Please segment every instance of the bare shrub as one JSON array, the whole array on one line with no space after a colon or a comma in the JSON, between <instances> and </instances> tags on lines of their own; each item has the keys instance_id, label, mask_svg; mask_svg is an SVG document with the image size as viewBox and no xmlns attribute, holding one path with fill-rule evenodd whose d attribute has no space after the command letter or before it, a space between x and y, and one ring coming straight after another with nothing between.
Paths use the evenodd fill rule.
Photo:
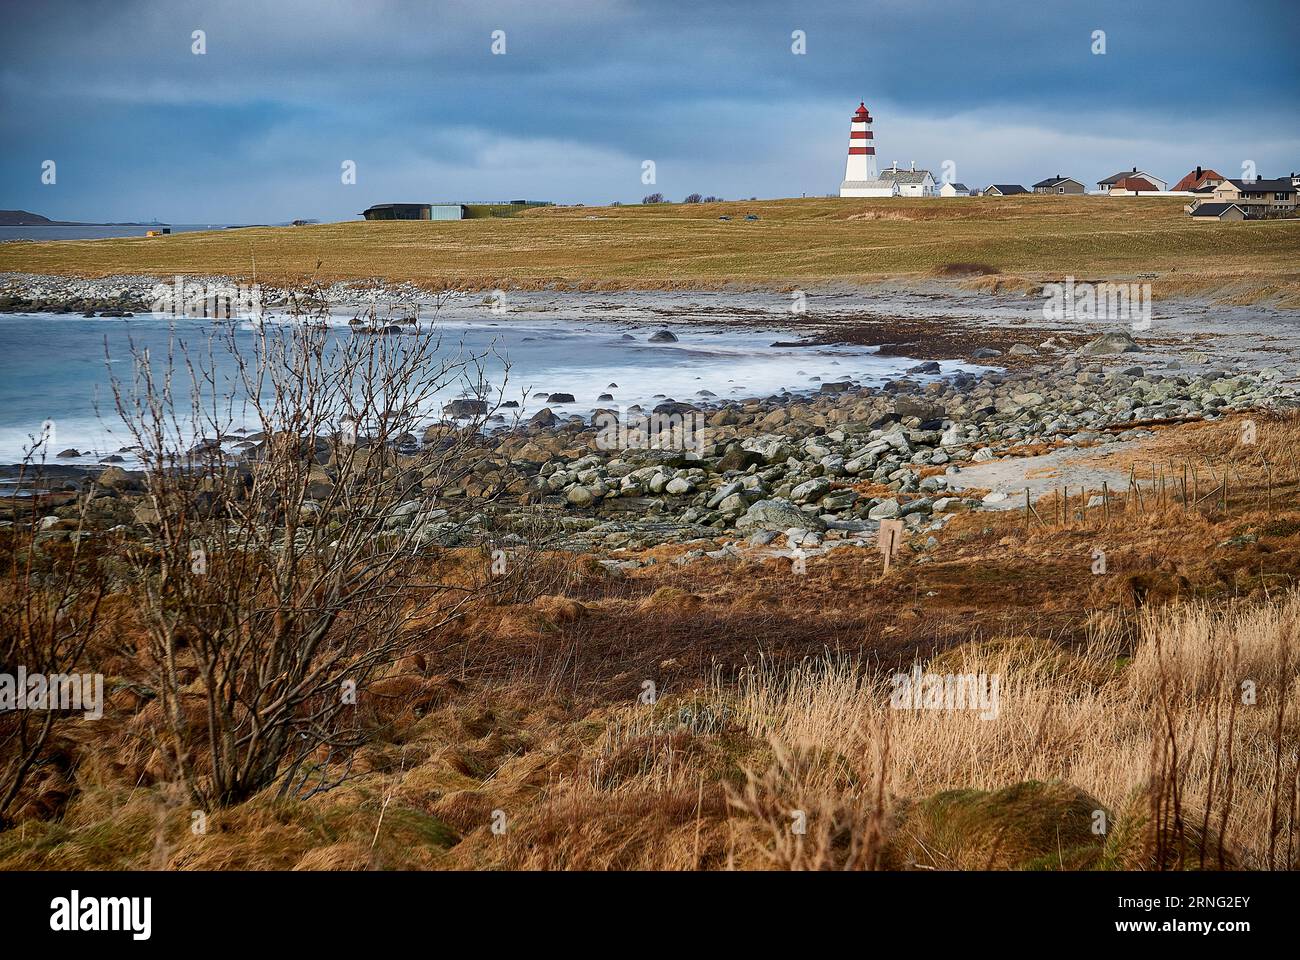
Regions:
<instances>
[{"instance_id":1,"label":"bare shrub","mask_svg":"<svg viewBox=\"0 0 1300 960\"><path fill-rule=\"evenodd\" d=\"M44 438L34 444L18 477L17 488L29 488L31 496L16 498L16 522L0 535L0 564L4 564L0 587L0 674L7 676L16 696L20 673L42 676L47 685L80 672L96 626L106 583L82 545L85 499L64 541L39 543L44 480L41 464ZM47 761L51 740L61 713L52 699L39 706L0 710L0 830L12 824L12 813L35 770ZM56 692L47 686L47 698Z\"/></svg>"},{"instance_id":2,"label":"bare shrub","mask_svg":"<svg viewBox=\"0 0 1300 960\"><path fill-rule=\"evenodd\" d=\"M372 315L341 335L326 327L321 298L305 298L313 313L296 312L289 324L256 323L251 347L240 343L233 325L210 339L201 353L173 340L165 360L135 348L133 382L114 384L116 404L146 466L146 535L131 555L136 571L134 595L149 638L149 665L158 702L149 717L159 749L196 801L209 806L234 804L278 781L280 794L304 796L334 787L348 775L352 755L368 734L359 710L372 677L405 653L435 648L473 599L489 589L487 576L472 582L437 575L438 544L458 541L466 529L442 504L465 493L479 506L515 487L507 471L493 468L478 429L500 401L485 381L484 357L451 350L434 329L409 326L399 334ZM460 386L459 422L435 427L421 444L418 439L443 390ZM225 450L245 422L261 430L245 460L233 460Z\"/></svg>"}]
</instances>

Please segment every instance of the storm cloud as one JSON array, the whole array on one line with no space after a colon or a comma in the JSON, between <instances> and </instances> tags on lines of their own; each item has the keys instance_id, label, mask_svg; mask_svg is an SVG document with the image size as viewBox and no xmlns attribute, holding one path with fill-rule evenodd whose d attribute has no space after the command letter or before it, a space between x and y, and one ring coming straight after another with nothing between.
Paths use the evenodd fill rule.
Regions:
<instances>
[{"instance_id":1,"label":"storm cloud","mask_svg":"<svg viewBox=\"0 0 1300 960\"><path fill-rule=\"evenodd\" d=\"M1292 0L1226 7L1208 2L978 3L954 11L952 3L635 2L624 0L521 2L310 2L299 0L53 2L8 7L0 50L0 204L60 218L189 222L276 222L295 217L347 220L373 202L528 199L592 203L636 200L652 189L676 199L693 190L731 198L833 193L841 179L849 115L860 99L872 107L880 160L940 169L947 160L965 183L1030 182L1061 172L1089 183L1134 164L1172 182L1198 163L1235 177L1248 161L1268 177L1300 168L1300 68L1293 53L1300 17ZM650 189L640 179L645 159L656 164L657 183ZM56 161L57 184L41 184L41 164ZM341 163L356 163L356 185L341 183ZM504 30L506 53L492 54L492 34ZM806 35L806 54L792 53L793 31ZM206 54L191 53L195 30L204 31ZM1105 55L1093 53L1097 30L1105 31Z\"/></svg>"}]
</instances>

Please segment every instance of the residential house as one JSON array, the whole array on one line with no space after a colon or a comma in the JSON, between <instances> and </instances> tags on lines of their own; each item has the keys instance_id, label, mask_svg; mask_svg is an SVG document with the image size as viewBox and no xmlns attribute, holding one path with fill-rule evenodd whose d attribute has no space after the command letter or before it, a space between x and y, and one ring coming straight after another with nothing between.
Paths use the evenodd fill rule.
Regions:
<instances>
[{"instance_id":1,"label":"residential house","mask_svg":"<svg viewBox=\"0 0 1300 960\"><path fill-rule=\"evenodd\" d=\"M1241 205L1234 203L1225 203L1205 202L1197 205L1187 210L1195 222L1213 222L1241 221L1247 218L1247 214Z\"/></svg>"},{"instance_id":2,"label":"residential house","mask_svg":"<svg viewBox=\"0 0 1300 960\"><path fill-rule=\"evenodd\" d=\"M939 195L943 197L967 197L971 196L971 192L965 184L961 183L946 182L939 188Z\"/></svg>"},{"instance_id":3,"label":"residential house","mask_svg":"<svg viewBox=\"0 0 1300 960\"><path fill-rule=\"evenodd\" d=\"M1297 208L1297 187L1289 177L1270 179L1259 179L1251 181L1237 180L1225 180L1216 187L1212 195L1212 203L1234 203L1240 205L1250 218L1258 218L1294 214Z\"/></svg>"},{"instance_id":4,"label":"residential house","mask_svg":"<svg viewBox=\"0 0 1300 960\"><path fill-rule=\"evenodd\" d=\"M1227 178L1213 170L1206 170L1198 166L1174 185L1172 192L1202 192L1207 186L1211 191Z\"/></svg>"},{"instance_id":5,"label":"residential house","mask_svg":"<svg viewBox=\"0 0 1300 960\"><path fill-rule=\"evenodd\" d=\"M1045 179L1033 185L1032 192L1040 194L1065 195L1082 195L1086 193L1085 185L1075 179L1058 174L1054 177Z\"/></svg>"},{"instance_id":6,"label":"residential house","mask_svg":"<svg viewBox=\"0 0 1300 960\"><path fill-rule=\"evenodd\" d=\"M1132 195L1122 192L1118 193L1114 192L1120 181L1135 177L1146 181L1155 192L1165 192L1167 188L1167 182L1134 167L1131 171L1122 171L1098 182L1099 191L1113 195ZM1119 187L1121 191L1127 188ZM1139 191L1130 191L1134 193Z\"/></svg>"},{"instance_id":7,"label":"residential house","mask_svg":"<svg viewBox=\"0 0 1300 960\"><path fill-rule=\"evenodd\" d=\"M992 184L983 191L983 195L988 196L1010 196L1030 193L1027 189L1021 185L1017 184Z\"/></svg>"},{"instance_id":8,"label":"residential house","mask_svg":"<svg viewBox=\"0 0 1300 960\"><path fill-rule=\"evenodd\" d=\"M896 161L891 168L887 168L880 173L880 179L897 183L899 195L909 197L931 197L937 195L936 182L928 170L916 170L914 162L910 170L899 170Z\"/></svg>"},{"instance_id":9,"label":"residential house","mask_svg":"<svg viewBox=\"0 0 1300 960\"><path fill-rule=\"evenodd\" d=\"M1136 196L1144 193L1151 194L1163 192L1163 187L1140 175L1130 175L1115 182L1108 191L1108 196Z\"/></svg>"}]
</instances>

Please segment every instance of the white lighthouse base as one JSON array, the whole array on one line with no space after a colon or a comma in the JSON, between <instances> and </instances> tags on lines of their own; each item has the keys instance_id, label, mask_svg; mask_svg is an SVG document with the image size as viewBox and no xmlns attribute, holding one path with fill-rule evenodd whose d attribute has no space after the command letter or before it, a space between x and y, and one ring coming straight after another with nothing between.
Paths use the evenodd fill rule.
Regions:
<instances>
[{"instance_id":1,"label":"white lighthouse base","mask_svg":"<svg viewBox=\"0 0 1300 960\"><path fill-rule=\"evenodd\" d=\"M894 180L846 180L841 183L839 197L889 197L898 196L899 192L897 184Z\"/></svg>"}]
</instances>

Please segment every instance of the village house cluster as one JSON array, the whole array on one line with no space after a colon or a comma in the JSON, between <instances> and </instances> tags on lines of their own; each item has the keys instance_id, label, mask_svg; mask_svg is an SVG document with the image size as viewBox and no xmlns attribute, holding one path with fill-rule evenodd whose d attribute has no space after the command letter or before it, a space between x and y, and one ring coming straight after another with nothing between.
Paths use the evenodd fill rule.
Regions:
<instances>
[{"instance_id":1,"label":"village house cluster","mask_svg":"<svg viewBox=\"0 0 1300 960\"><path fill-rule=\"evenodd\" d=\"M1190 197L1184 211L1198 221L1235 221L1297 216L1297 194L1300 189L1300 172L1281 178L1229 179L1213 170L1196 167L1170 188L1167 181L1134 166L1098 181L1096 190L1090 193L1083 181L1058 173L1027 187L1016 183L995 183L975 189L949 179L938 181L930 170L918 169L914 161L904 170L895 162L882 171L877 168L872 118L863 101L851 118L851 128L845 176L838 195L842 197L946 197L1041 195L1065 195L1119 197Z\"/></svg>"}]
</instances>

